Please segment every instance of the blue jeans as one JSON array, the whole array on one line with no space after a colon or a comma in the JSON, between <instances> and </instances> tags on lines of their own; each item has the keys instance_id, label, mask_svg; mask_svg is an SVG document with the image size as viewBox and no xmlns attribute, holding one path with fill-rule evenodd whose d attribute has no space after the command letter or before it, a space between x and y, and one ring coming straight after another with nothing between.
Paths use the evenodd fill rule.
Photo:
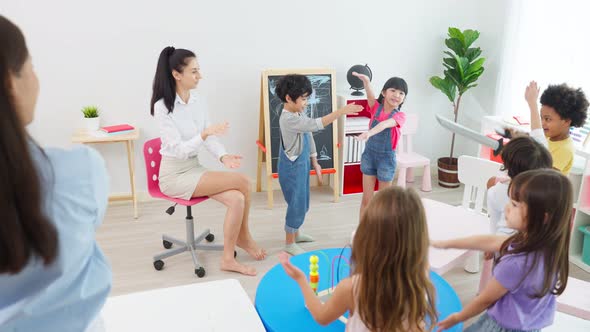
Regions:
<instances>
[{"instance_id":1,"label":"blue jeans","mask_svg":"<svg viewBox=\"0 0 590 332\"><path fill-rule=\"evenodd\" d=\"M285 222L285 231L288 233L296 233L303 223L306 215L309 209L310 193L309 175L310 171L310 144L309 133L305 133L304 140L304 145L301 154L293 162L288 158L281 145L280 147L278 165L277 169L280 186L287 204L287 210Z\"/></svg>"},{"instance_id":2,"label":"blue jeans","mask_svg":"<svg viewBox=\"0 0 590 332\"><path fill-rule=\"evenodd\" d=\"M522 330L508 329L502 327L491 317L485 311L477 321L465 329L464 332L481 332L479 331L486 332L538 332L542 330L530 330L526 331Z\"/></svg>"},{"instance_id":3,"label":"blue jeans","mask_svg":"<svg viewBox=\"0 0 590 332\"><path fill-rule=\"evenodd\" d=\"M396 161L396 155L395 151L391 150L384 152L378 152L366 147L361 158L361 172L366 175L376 176L379 181L384 182L391 182L394 177L397 162Z\"/></svg>"}]
</instances>

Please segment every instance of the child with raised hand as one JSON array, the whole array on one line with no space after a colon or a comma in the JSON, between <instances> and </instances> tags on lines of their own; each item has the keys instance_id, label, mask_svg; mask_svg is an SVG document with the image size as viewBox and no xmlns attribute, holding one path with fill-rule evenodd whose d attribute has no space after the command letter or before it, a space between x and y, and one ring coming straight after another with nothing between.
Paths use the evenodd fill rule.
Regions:
<instances>
[{"instance_id":1,"label":"child with raised hand","mask_svg":"<svg viewBox=\"0 0 590 332\"><path fill-rule=\"evenodd\" d=\"M367 96L368 105L370 109L371 119L368 131L358 136L357 139L362 141L367 140L366 145L362 155L360 168L363 175L363 192L360 211L360 216L373 196L374 192L375 182L379 180L379 190L391 186L394 177L396 166L396 149L401 133L401 127L405 122L405 114L400 110L408 92L407 83L402 78L392 77L385 83L377 99L374 94L368 76L354 72L352 74L362 80Z\"/></svg>"},{"instance_id":2,"label":"child with raised hand","mask_svg":"<svg viewBox=\"0 0 590 332\"><path fill-rule=\"evenodd\" d=\"M584 93L580 88L576 89L570 87L565 84L555 85L550 85L542 94L540 100L541 105L540 114L538 108L537 101L539 97L539 89L535 81L531 81L525 90L525 98L529 106L531 119L531 136L538 140L543 144L547 146L553 158L553 166L567 176L573 164L575 148L572 140L569 134L570 127L579 127L583 126L586 120L589 103Z\"/></svg>"},{"instance_id":3,"label":"child with raised hand","mask_svg":"<svg viewBox=\"0 0 590 332\"><path fill-rule=\"evenodd\" d=\"M510 235L515 231L506 225L504 209L510 200L508 193L508 189L511 179L523 172L529 170L547 168L551 168L553 163L551 155L547 149L540 143L536 140L528 136L521 136L512 139L502 150L501 155L503 163L502 170L507 172L508 178L498 177L493 177L488 180L487 203L487 210L490 217L490 230L491 234ZM479 290L481 291L491 277L492 259L495 253L486 253L480 280Z\"/></svg>"},{"instance_id":4,"label":"child with raised hand","mask_svg":"<svg viewBox=\"0 0 590 332\"><path fill-rule=\"evenodd\" d=\"M313 317L319 324L328 325L349 310L350 314L345 331L431 331L435 325L425 326L425 321L435 322L437 318L434 295L434 287L429 278L428 265L428 231L425 212L418 194L412 188L391 187L378 192L367 208L363 215L353 240L351 257L352 275L339 283L328 301L323 305L310 286L303 272L289 262L289 257L285 253L279 256L281 263L287 274L297 282L303 293L305 304Z\"/></svg>"},{"instance_id":5,"label":"child with raised hand","mask_svg":"<svg viewBox=\"0 0 590 332\"><path fill-rule=\"evenodd\" d=\"M276 95L285 104L279 120L281 142L279 146L278 177L282 192L287 203L287 209L285 223L286 241L284 251L290 254L295 255L306 252L296 243L315 241L312 237L298 230L303 223L309 207L309 193L310 189L309 180L311 151L316 149L313 141L312 132L319 131L343 115L358 113L362 110L362 106L350 104L320 118L310 119L305 113L309 96L313 93L311 83L305 75L291 74L282 77L277 83L275 89Z\"/></svg>"},{"instance_id":6,"label":"child with raised hand","mask_svg":"<svg viewBox=\"0 0 590 332\"><path fill-rule=\"evenodd\" d=\"M460 312L453 314L438 324L441 329L447 329L484 311L486 312L474 323L464 331L537 331L552 324L556 307L556 296L564 292L567 283L569 266L568 252L570 237L570 222L572 214L573 198L571 182L561 173L552 169L537 169L521 173L514 178L509 185L510 201L505 208L507 226L517 231L513 236L485 235L445 241L432 241L433 246L439 248L454 248L499 252L493 272L493 277L483 290Z\"/></svg>"}]
</instances>

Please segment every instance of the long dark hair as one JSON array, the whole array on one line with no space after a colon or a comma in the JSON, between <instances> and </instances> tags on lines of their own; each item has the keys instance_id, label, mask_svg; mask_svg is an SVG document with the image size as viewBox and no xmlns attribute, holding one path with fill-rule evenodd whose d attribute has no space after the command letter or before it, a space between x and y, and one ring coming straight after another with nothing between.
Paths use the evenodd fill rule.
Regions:
<instances>
[{"instance_id":1,"label":"long dark hair","mask_svg":"<svg viewBox=\"0 0 590 332\"><path fill-rule=\"evenodd\" d=\"M504 255L522 253L531 254L532 263L520 282L521 283L542 259L544 264L544 275L542 287L534 294L529 294L534 297L542 297L548 293L555 294L561 294L565 289L567 283L569 271L569 256L570 227L573 205L573 195L572 186L568 178L556 170L550 169L538 169L523 172L516 176L509 185L509 192L512 200L526 204L526 231L518 232L503 243L500 250L500 261Z\"/></svg>"},{"instance_id":2,"label":"long dark hair","mask_svg":"<svg viewBox=\"0 0 590 332\"><path fill-rule=\"evenodd\" d=\"M358 276L359 280L355 286L358 291L358 306L355 311L370 331L390 331L399 332L409 326L412 331L432 331L437 319L435 304L435 289L429 278L428 263L429 238L425 211L418 194L412 189L392 186L377 193L363 214L352 243L351 263L353 274ZM424 325L424 321L430 321L429 327Z\"/></svg>"},{"instance_id":3,"label":"long dark hair","mask_svg":"<svg viewBox=\"0 0 590 332\"><path fill-rule=\"evenodd\" d=\"M0 75L1 79L0 94L0 230L0 273L8 273L15 274L22 270L27 264L31 255L40 256L46 265L53 262L57 254L57 233L55 227L44 214L42 207L40 177L30 154L29 139L23 124L18 116L14 98L11 92L11 76L18 76L29 56L24 37L20 29L0 14Z\"/></svg>"},{"instance_id":4,"label":"long dark hair","mask_svg":"<svg viewBox=\"0 0 590 332\"><path fill-rule=\"evenodd\" d=\"M172 75L172 71L182 72L184 68L188 65L187 59L197 57L192 51L184 49L175 49L174 47L168 46L163 49L160 54L153 83L153 89L151 103L150 114L154 116L154 104L159 100L163 98L165 106L166 106L169 112L173 112L176 93L176 81Z\"/></svg>"}]
</instances>

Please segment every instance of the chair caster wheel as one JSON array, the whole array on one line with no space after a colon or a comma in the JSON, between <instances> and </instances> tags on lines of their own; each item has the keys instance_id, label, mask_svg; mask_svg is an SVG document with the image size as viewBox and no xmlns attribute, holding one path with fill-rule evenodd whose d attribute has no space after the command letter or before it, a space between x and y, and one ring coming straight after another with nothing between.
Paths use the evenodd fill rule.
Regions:
<instances>
[{"instance_id":1,"label":"chair caster wheel","mask_svg":"<svg viewBox=\"0 0 590 332\"><path fill-rule=\"evenodd\" d=\"M201 268L195 269L195 274L200 278L201 278L205 276L205 269L203 267L199 267Z\"/></svg>"},{"instance_id":2,"label":"chair caster wheel","mask_svg":"<svg viewBox=\"0 0 590 332\"><path fill-rule=\"evenodd\" d=\"M234 250L234 258L238 257L237 256L237 251Z\"/></svg>"},{"instance_id":3,"label":"chair caster wheel","mask_svg":"<svg viewBox=\"0 0 590 332\"><path fill-rule=\"evenodd\" d=\"M215 237L214 234L211 233L209 234L205 237L206 241L210 242L214 241Z\"/></svg>"},{"instance_id":4,"label":"chair caster wheel","mask_svg":"<svg viewBox=\"0 0 590 332\"><path fill-rule=\"evenodd\" d=\"M158 260L153 262L154 268L159 271L163 269L164 265L164 262L162 260Z\"/></svg>"},{"instance_id":5,"label":"chair caster wheel","mask_svg":"<svg viewBox=\"0 0 590 332\"><path fill-rule=\"evenodd\" d=\"M163 245L165 249L170 249L172 246L173 245L172 242L171 242L164 240L163 241Z\"/></svg>"}]
</instances>

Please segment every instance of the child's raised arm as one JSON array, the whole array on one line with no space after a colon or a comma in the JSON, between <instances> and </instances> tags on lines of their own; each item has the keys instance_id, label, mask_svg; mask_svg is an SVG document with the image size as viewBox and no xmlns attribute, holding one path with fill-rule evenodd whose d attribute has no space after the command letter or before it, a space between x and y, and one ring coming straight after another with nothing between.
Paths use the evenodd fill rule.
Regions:
<instances>
[{"instance_id":1,"label":"child's raised arm","mask_svg":"<svg viewBox=\"0 0 590 332\"><path fill-rule=\"evenodd\" d=\"M477 235L463 238L448 240L438 240L440 241L432 240L430 242L431 246L441 249L459 249L478 250L488 252L496 252L500 250L501 246L508 238L508 236L494 235Z\"/></svg>"},{"instance_id":2,"label":"child's raised arm","mask_svg":"<svg viewBox=\"0 0 590 332\"><path fill-rule=\"evenodd\" d=\"M542 128L541 124L541 120L538 107L539 89L535 81L531 81L525 90L525 100L526 100L530 110L531 126L531 130L538 129Z\"/></svg>"},{"instance_id":3,"label":"child's raised arm","mask_svg":"<svg viewBox=\"0 0 590 332\"><path fill-rule=\"evenodd\" d=\"M310 286L303 272L298 268L289 262L289 255L284 252L278 255L280 262L287 274L297 282L301 289L304 297L305 304L314 319L321 325L328 325L342 315L352 307L352 278L346 278L338 284L329 300L324 304L320 301Z\"/></svg>"},{"instance_id":4,"label":"child's raised arm","mask_svg":"<svg viewBox=\"0 0 590 332\"><path fill-rule=\"evenodd\" d=\"M376 100L375 95L370 84L370 81L368 76L363 74L360 74L356 72L352 72L352 75L358 77L363 83L365 91L366 91L368 104L369 108L372 108Z\"/></svg>"},{"instance_id":5,"label":"child's raised arm","mask_svg":"<svg viewBox=\"0 0 590 332\"><path fill-rule=\"evenodd\" d=\"M388 128L391 128L396 126L399 124L393 119L388 119L381 122L372 128L368 131L361 134L355 137L358 141L364 141L369 139L370 137L375 135Z\"/></svg>"},{"instance_id":6,"label":"child's raised arm","mask_svg":"<svg viewBox=\"0 0 590 332\"><path fill-rule=\"evenodd\" d=\"M349 104L341 108L322 117L321 120L324 127L325 127L333 122L341 116L350 114L355 115L362 111L363 107L359 105L351 104Z\"/></svg>"}]
</instances>

